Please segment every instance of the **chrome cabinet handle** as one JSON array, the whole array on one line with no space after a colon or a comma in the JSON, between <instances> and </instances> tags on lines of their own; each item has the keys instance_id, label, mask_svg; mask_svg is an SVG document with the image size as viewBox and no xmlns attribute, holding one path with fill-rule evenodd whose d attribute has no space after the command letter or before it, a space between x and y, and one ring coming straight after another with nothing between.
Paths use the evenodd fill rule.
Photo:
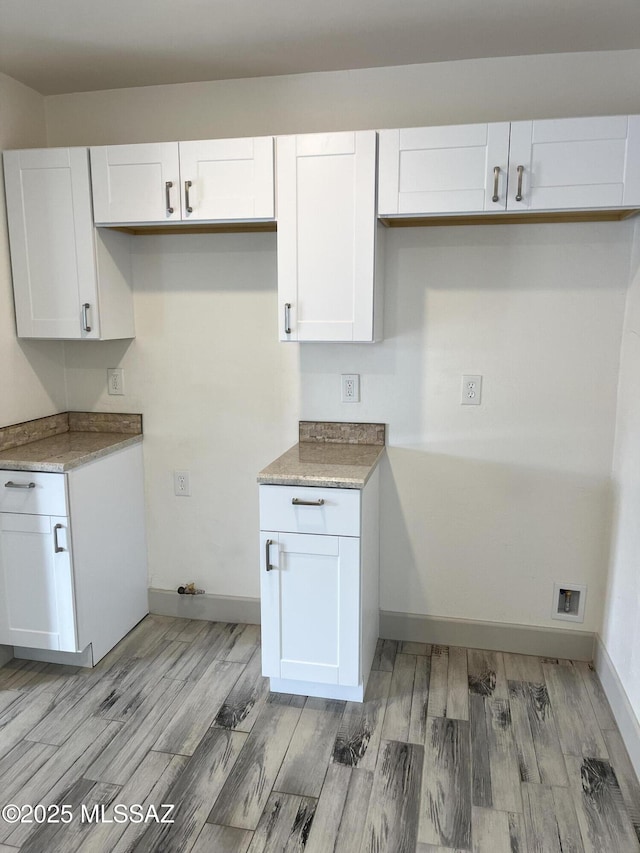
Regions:
<instances>
[{"instance_id":1,"label":"chrome cabinet handle","mask_svg":"<svg viewBox=\"0 0 640 853\"><path fill-rule=\"evenodd\" d=\"M7 481L5 484L5 488L24 489L31 489L36 487L36 482L22 483L15 483L12 481Z\"/></svg>"},{"instance_id":2,"label":"chrome cabinet handle","mask_svg":"<svg viewBox=\"0 0 640 853\"><path fill-rule=\"evenodd\" d=\"M270 547L273 543L273 540L267 538L265 545L265 559L266 571L270 571L277 567L270 564Z\"/></svg>"},{"instance_id":3,"label":"chrome cabinet handle","mask_svg":"<svg viewBox=\"0 0 640 853\"><path fill-rule=\"evenodd\" d=\"M93 330L89 324L89 320L88 313L90 309L90 303L84 303L82 306L82 326L83 330L87 332L91 332Z\"/></svg>"},{"instance_id":4,"label":"chrome cabinet handle","mask_svg":"<svg viewBox=\"0 0 640 853\"><path fill-rule=\"evenodd\" d=\"M54 549L55 553L59 553L64 551L64 548L60 547L58 540L58 530L63 529L63 525L58 523L59 524L54 525L53 531L54 541Z\"/></svg>"},{"instance_id":5,"label":"chrome cabinet handle","mask_svg":"<svg viewBox=\"0 0 640 853\"><path fill-rule=\"evenodd\" d=\"M517 167L518 180L517 189L515 200L519 202L523 200L522 191L522 187L524 167L522 164Z\"/></svg>"},{"instance_id":6,"label":"chrome cabinet handle","mask_svg":"<svg viewBox=\"0 0 640 853\"><path fill-rule=\"evenodd\" d=\"M284 308L284 330L285 334L291 334L290 317L291 303L285 303Z\"/></svg>"},{"instance_id":7,"label":"chrome cabinet handle","mask_svg":"<svg viewBox=\"0 0 640 853\"><path fill-rule=\"evenodd\" d=\"M192 186L192 181L188 180L185 183L185 208L187 213L192 213L194 209L190 206L189 191Z\"/></svg>"},{"instance_id":8,"label":"chrome cabinet handle","mask_svg":"<svg viewBox=\"0 0 640 853\"><path fill-rule=\"evenodd\" d=\"M324 505L325 501L324 499L319 499L315 501L307 501L299 499L294 497L292 500L292 505L299 506L306 506L319 507Z\"/></svg>"},{"instance_id":9,"label":"chrome cabinet handle","mask_svg":"<svg viewBox=\"0 0 640 853\"><path fill-rule=\"evenodd\" d=\"M170 190L173 186L173 181L165 181L165 190L166 212L168 214L173 214L174 209L171 205L170 198Z\"/></svg>"},{"instance_id":10,"label":"chrome cabinet handle","mask_svg":"<svg viewBox=\"0 0 640 853\"><path fill-rule=\"evenodd\" d=\"M496 204L499 200L499 196L498 194L499 186L500 166L495 166L494 169L494 181L492 201Z\"/></svg>"}]
</instances>

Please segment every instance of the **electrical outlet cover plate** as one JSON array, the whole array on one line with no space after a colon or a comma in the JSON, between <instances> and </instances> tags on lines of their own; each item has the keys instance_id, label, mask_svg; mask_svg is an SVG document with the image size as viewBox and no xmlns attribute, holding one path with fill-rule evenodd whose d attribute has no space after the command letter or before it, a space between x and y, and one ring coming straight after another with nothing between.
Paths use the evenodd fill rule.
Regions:
<instances>
[{"instance_id":1,"label":"electrical outlet cover plate","mask_svg":"<svg viewBox=\"0 0 640 853\"><path fill-rule=\"evenodd\" d=\"M124 395L124 373L123 368L107 368L108 395Z\"/></svg>"},{"instance_id":2,"label":"electrical outlet cover plate","mask_svg":"<svg viewBox=\"0 0 640 853\"><path fill-rule=\"evenodd\" d=\"M360 378L359 374L343 374L341 377L341 402L360 402Z\"/></svg>"},{"instance_id":3,"label":"electrical outlet cover plate","mask_svg":"<svg viewBox=\"0 0 640 853\"><path fill-rule=\"evenodd\" d=\"M461 397L460 401L462 405L480 405L482 393L482 375L462 375Z\"/></svg>"},{"instance_id":4,"label":"electrical outlet cover plate","mask_svg":"<svg viewBox=\"0 0 640 853\"><path fill-rule=\"evenodd\" d=\"M183 470L176 470L174 473L174 494L177 496L190 496L190 488L189 471Z\"/></svg>"}]
</instances>

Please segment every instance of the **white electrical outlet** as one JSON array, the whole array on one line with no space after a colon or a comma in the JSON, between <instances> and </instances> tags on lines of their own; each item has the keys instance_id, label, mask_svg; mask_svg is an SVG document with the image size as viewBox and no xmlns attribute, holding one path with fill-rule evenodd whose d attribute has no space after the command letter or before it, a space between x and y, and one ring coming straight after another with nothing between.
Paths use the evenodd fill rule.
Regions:
<instances>
[{"instance_id":1,"label":"white electrical outlet","mask_svg":"<svg viewBox=\"0 0 640 853\"><path fill-rule=\"evenodd\" d=\"M481 405L482 379L482 375L462 375L461 397L460 401L462 405Z\"/></svg>"},{"instance_id":2,"label":"white electrical outlet","mask_svg":"<svg viewBox=\"0 0 640 853\"><path fill-rule=\"evenodd\" d=\"M360 402L360 378L359 374L343 374L341 377L341 402Z\"/></svg>"},{"instance_id":3,"label":"white electrical outlet","mask_svg":"<svg viewBox=\"0 0 640 853\"><path fill-rule=\"evenodd\" d=\"M190 496L190 488L189 471L182 470L180 471L174 471L174 494L177 496Z\"/></svg>"},{"instance_id":4,"label":"white electrical outlet","mask_svg":"<svg viewBox=\"0 0 640 853\"><path fill-rule=\"evenodd\" d=\"M111 368L107 370L108 394L111 395L124 395L124 373L123 368Z\"/></svg>"}]
</instances>

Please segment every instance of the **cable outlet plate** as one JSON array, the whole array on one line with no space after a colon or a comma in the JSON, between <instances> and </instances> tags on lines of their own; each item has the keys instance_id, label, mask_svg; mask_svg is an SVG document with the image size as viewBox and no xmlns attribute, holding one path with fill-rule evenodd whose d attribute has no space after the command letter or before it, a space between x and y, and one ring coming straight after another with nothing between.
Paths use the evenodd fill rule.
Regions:
<instances>
[{"instance_id":1,"label":"cable outlet plate","mask_svg":"<svg viewBox=\"0 0 640 853\"><path fill-rule=\"evenodd\" d=\"M191 496L190 487L189 471L183 470L173 472L174 480L174 494L177 496Z\"/></svg>"},{"instance_id":2,"label":"cable outlet plate","mask_svg":"<svg viewBox=\"0 0 640 853\"><path fill-rule=\"evenodd\" d=\"M359 374L343 374L341 377L341 402L360 402L360 378Z\"/></svg>"},{"instance_id":3,"label":"cable outlet plate","mask_svg":"<svg viewBox=\"0 0 640 853\"><path fill-rule=\"evenodd\" d=\"M124 395L124 373L123 368L109 368L107 371L107 389L109 395Z\"/></svg>"}]
</instances>

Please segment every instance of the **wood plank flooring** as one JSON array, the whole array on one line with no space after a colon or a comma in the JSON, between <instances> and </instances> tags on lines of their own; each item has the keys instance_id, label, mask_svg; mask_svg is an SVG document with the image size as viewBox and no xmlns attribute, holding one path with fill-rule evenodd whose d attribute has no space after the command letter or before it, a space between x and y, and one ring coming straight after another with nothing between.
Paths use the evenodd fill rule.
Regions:
<instances>
[{"instance_id":1,"label":"wood plank flooring","mask_svg":"<svg viewBox=\"0 0 640 853\"><path fill-rule=\"evenodd\" d=\"M259 628L249 625L212 623L151 615L144 620L93 671L15 660L0 670L0 805L47 805L50 816L66 805L73 818L70 823L43 823L25 811L32 822L12 823L0 818L0 853L190 853L528 853L640 853L640 788L595 671L586 663L380 639L363 704L270 693L260 670Z\"/></svg>"}]
</instances>

